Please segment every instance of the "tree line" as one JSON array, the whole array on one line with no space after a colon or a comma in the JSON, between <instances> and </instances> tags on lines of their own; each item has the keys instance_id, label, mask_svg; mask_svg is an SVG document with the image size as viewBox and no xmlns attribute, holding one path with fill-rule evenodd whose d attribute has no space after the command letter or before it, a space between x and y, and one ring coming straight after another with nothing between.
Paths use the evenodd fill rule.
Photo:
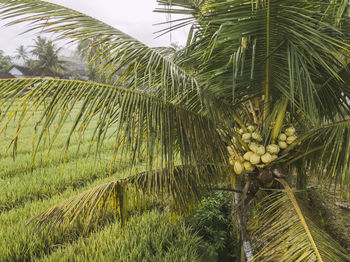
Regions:
<instances>
[{"instance_id":1,"label":"tree line","mask_svg":"<svg viewBox=\"0 0 350 262\"><path fill-rule=\"evenodd\" d=\"M58 75L63 73L65 69L64 65L64 61L59 58L61 48L57 47L52 41L48 40L44 37L39 36L34 40L34 44L30 46L21 45L17 47L14 56L5 55L1 49L0 52L0 71L6 72L11 66L15 64L15 60L19 61L25 66L29 68L34 72L39 72L43 75Z\"/></svg>"}]
</instances>

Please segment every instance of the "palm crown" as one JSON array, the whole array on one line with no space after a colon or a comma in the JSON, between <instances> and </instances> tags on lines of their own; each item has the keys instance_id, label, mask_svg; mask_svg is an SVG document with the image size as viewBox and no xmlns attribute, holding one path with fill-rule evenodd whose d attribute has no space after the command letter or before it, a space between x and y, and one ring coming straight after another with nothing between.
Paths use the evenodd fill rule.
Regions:
<instances>
[{"instance_id":1,"label":"palm crown","mask_svg":"<svg viewBox=\"0 0 350 262\"><path fill-rule=\"evenodd\" d=\"M197 1L192 0L159 1L162 5L158 12L189 14L189 18L180 20L173 28L191 24L186 47L169 56L169 49L151 48L111 26L73 10L47 2L26 0L22 1L1 1L1 18L10 20L9 24L32 22L31 28L56 33L58 39L69 38L78 43L95 39L85 48L93 50L94 55L90 59L106 79L112 79L111 84L51 79L16 79L0 80L3 131L14 116L19 115L18 130L13 139L14 150L21 130L34 111L42 109L41 121L43 129L38 133L37 146L43 141L46 128L58 121L55 137L78 101L81 106L67 140L65 150L69 148L70 137L76 129L82 134L92 119L98 119L91 145L96 144L96 154L111 129L115 137L113 160L120 153L130 156L130 165L135 166L141 158L146 161L148 171L100 186L58 205L36 217L39 225L85 217L88 225L97 210L117 209L122 221L126 219L129 209L146 193L170 195L174 201L174 210L185 212L209 190L218 184L236 178L235 191L244 193L238 204L242 216L251 202L247 194L267 186L277 187L280 183L285 189L286 195L269 195L267 201L272 208L265 208L261 228L275 232L297 232L298 238L293 241L307 241L305 245L281 244L282 234L266 235L265 247L255 255L269 261L295 259L315 259L329 261L341 261L346 257L327 236L315 234L316 226L304 216L289 186L284 179L294 170L299 190L305 188L307 175L317 177L319 182L340 185L341 195L349 197L350 187L349 164L350 143L348 54L350 50L348 30L349 22L347 1L333 1L275 0L257 1L227 0ZM285 222L293 218L296 224L281 223L271 227L274 221L271 217ZM293 213L277 213L289 204ZM244 217L238 215L239 224L245 228ZM247 242L246 232L242 229L241 236ZM32 86L36 87L23 95L23 91ZM122 72L119 78L113 78L117 72ZM273 178L280 182L271 185ZM253 162L251 155L257 157Z\"/></svg>"}]
</instances>

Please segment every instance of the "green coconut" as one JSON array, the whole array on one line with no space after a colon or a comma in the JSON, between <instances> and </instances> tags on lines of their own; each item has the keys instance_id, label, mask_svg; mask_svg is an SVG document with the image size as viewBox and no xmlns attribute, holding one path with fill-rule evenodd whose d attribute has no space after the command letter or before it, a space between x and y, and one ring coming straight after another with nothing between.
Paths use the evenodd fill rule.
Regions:
<instances>
[{"instance_id":1,"label":"green coconut","mask_svg":"<svg viewBox=\"0 0 350 262\"><path fill-rule=\"evenodd\" d=\"M255 167L248 161L245 161L243 164L245 170L250 171L254 171Z\"/></svg>"},{"instance_id":2,"label":"green coconut","mask_svg":"<svg viewBox=\"0 0 350 262\"><path fill-rule=\"evenodd\" d=\"M266 151L264 146L263 145L259 145L257 149L256 153L261 156L262 155L264 155Z\"/></svg>"},{"instance_id":3,"label":"green coconut","mask_svg":"<svg viewBox=\"0 0 350 262\"><path fill-rule=\"evenodd\" d=\"M242 174L243 170L244 172L244 167L241 162L237 161L235 161L234 164L234 172L238 175Z\"/></svg>"},{"instance_id":4,"label":"green coconut","mask_svg":"<svg viewBox=\"0 0 350 262\"><path fill-rule=\"evenodd\" d=\"M279 157L276 155L271 155L272 159L273 162L275 160Z\"/></svg>"},{"instance_id":5,"label":"green coconut","mask_svg":"<svg viewBox=\"0 0 350 262\"><path fill-rule=\"evenodd\" d=\"M242 135L242 139L244 140L248 140L251 139L251 134L249 133L245 133Z\"/></svg>"},{"instance_id":6,"label":"green coconut","mask_svg":"<svg viewBox=\"0 0 350 262\"><path fill-rule=\"evenodd\" d=\"M285 141L287 138L286 134L282 133L279 135L279 140L281 141Z\"/></svg>"},{"instance_id":7,"label":"green coconut","mask_svg":"<svg viewBox=\"0 0 350 262\"><path fill-rule=\"evenodd\" d=\"M271 162L272 160L273 162L273 159L270 153L265 153L265 154L261 156L261 160L263 163L267 163L266 164Z\"/></svg>"},{"instance_id":8,"label":"green coconut","mask_svg":"<svg viewBox=\"0 0 350 262\"><path fill-rule=\"evenodd\" d=\"M289 144L293 143L296 139L298 137L294 136L289 136L286 141L287 144Z\"/></svg>"},{"instance_id":9,"label":"green coconut","mask_svg":"<svg viewBox=\"0 0 350 262\"><path fill-rule=\"evenodd\" d=\"M254 152L250 151L246 152L243 156L243 158L248 161L249 161L252 154L254 154Z\"/></svg>"},{"instance_id":10,"label":"green coconut","mask_svg":"<svg viewBox=\"0 0 350 262\"><path fill-rule=\"evenodd\" d=\"M279 143L278 144L281 149L284 149L288 147L288 144L284 141L279 141Z\"/></svg>"},{"instance_id":11,"label":"green coconut","mask_svg":"<svg viewBox=\"0 0 350 262\"><path fill-rule=\"evenodd\" d=\"M294 127L290 127L285 130L285 134L288 136L293 136L295 133L295 128Z\"/></svg>"},{"instance_id":12,"label":"green coconut","mask_svg":"<svg viewBox=\"0 0 350 262\"><path fill-rule=\"evenodd\" d=\"M255 165L260 163L260 155L259 155L255 153L253 153L250 158L250 160L249 160L251 164Z\"/></svg>"},{"instance_id":13,"label":"green coconut","mask_svg":"<svg viewBox=\"0 0 350 262\"><path fill-rule=\"evenodd\" d=\"M256 132L253 132L252 134L252 138L257 141L261 142L262 140L262 138L260 134Z\"/></svg>"},{"instance_id":14,"label":"green coconut","mask_svg":"<svg viewBox=\"0 0 350 262\"><path fill-rule=\"evenodd\" d=\"M278 154L280 150L279 146L275 144L271 144L266 147L268 153L269 152L271 154Z\"/></svg>"},{"instance_id":15,"label":"green coconut","mask_svg":"<svg viewBox=\"0 0 350 262\"><path fill-rule=\"evenodd\" d=\"M257 149L258 149L259 145L253 142L251 143L250 143L248 147L249 147L249 149L255 153L256 153Z\"/></svg>"},{"instance_id":16,"label":"green coconut","mask_svg":"<svg viewBox=\"0 0 350 262\"><path fill-rule=\"evenodd\" d=\"M247 127L247 130L252 133L255 129L254 126L250 125Z\"/></svg>"}]
</instances>

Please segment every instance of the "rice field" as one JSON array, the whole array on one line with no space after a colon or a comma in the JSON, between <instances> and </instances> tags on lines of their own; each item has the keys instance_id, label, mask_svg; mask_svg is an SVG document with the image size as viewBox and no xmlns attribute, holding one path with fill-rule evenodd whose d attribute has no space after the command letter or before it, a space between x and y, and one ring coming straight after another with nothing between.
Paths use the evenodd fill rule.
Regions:
<instances>
[{"instance_id":1,"label":"rice field","mask_svg":"<svg viewBox=\"0 0 350 262\"><path fill-rule=\"evenodd\" d=\"M49 156L45 145L41 146L33 164L31 151L33 147L32 141L38 114L25 126L18 140L17 155L13 158L12 151L9 147L13 135L17 128L16 123L11 123L4 133L0 135L0 261L147 261L199 261L199 256L196 250L200 239L189 232L181 221L175 224L169 221L169 215L155 211L151 211L132 218L125 228L121 228L118 222L113 216L101 222L99 227L86 234L78 229L73 232L62 229L57 229L47 233L38 233L32 224L27 225L26 221L35 215L46 209L90 188L109 181L126 176L129 172L127 160L111 162L113 153L111 149L113 142L113 136L109 137L105 142L97 159L92 156L86 157L89 152L87 140L78 148L79 135L73 134L67 160L64 161L62 150L65 144L65 139L73 122L73 118L68 119L54 143ZM85 137L91 136L93 129L93 124L87 128ZM142 163L138 168L142 170Z\"/></svg>"}]
</instances>

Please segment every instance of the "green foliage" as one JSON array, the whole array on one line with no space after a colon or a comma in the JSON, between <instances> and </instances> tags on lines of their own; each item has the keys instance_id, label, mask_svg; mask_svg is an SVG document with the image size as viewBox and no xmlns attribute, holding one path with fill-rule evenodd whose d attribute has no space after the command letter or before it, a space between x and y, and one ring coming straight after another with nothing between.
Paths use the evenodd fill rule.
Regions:
<instances>
[{"instance_id":1,"label":"green foliage","mask_svg":"<svg viewBox=\"0 0 350 262\"><path fill-rule=\"evenodd\" d=\"M133 217L127 225L123 228L117 224L110 225L100 232L92 234L90 238L80 240L67 247L60 248L44 261L128 261L132 262L136 261L155 262L155 261L164 262L180 261L187 262L203 261L198 248L202 243L201 239L195 235L180 221L173 221L168 214L160 214L156 212L145 213L142 217L138 216Z\"/></svg>"},{"instance_id":2,"label":"green foliage","mask_svg":"<svg viewBox=\"0 0 350 262\"><path fill-rule=\"evenodd\" d=\"M16 50L16 56L14 56L18 59L21 59L25 64L28 58L28 53L26 49L23 45L20 45Z\"/></svg>"},{"instance_id":3,"label":"green foliage","mask_svg":"<svg viewBox=\"0 0 350 262\"><path fill-rule=\"evenodd\" d=\"M106 140L96 163L93 158L85 159L89 151L88 139L93 133L94 121L87 128L82 145L78 145L80 138L75 134L65 162L62 149L65 143L65 137L70 129L73 119L69 117L52 147L48 157L47 149L44 145L38 149L38 154L33 167L31 154L32 142L32 136L40 116L36 115L23 130L23 135L18 141L19 150L14 162L12 158L12 153L7 150L12 137L8 135L18 128L14 122L9 123L6 132L1 135L0 154L0 261L8 262L19 261L40 261L44 260L55 261L71 261L75 252L77 261L92 261L96 258L103 257L115 262L120 257L127 257L130 253L133 258L145 255L150 256L149 260L158 255L159 261L172 261L173 257L181 261L203 261L200 247L204 245L203 241L180 221L175 223L167 215L154 212L146 213L144 217L139 215L135 216L130 224L123 229L113 213L109 212L99 223L99 227L83 235L83 227L78 227L73 230L67 231L65 227L51 231L49 238L46 232L38 233L35 228L26 225L27 220L42 210L95 186L106 183L118 177L122 178L128 175L129 160L125 159L121 162L109 163L113 152L110 148L113 139ZM55 127L48 130L51 140ZM138 169L143 171L146 167L141 163ZM127 232L124 236L120 232Z\"/></svg>"},{"instance_id":4,"label":"green foliage","mask_svg":"<svg viewBox=\"0 0 350 262\"><path fill-rule=\"evenodd\" d=\"M11 65L12 65L10 56L6 56L4 55L4 51L2 50L0 50L0 72L3 71L5 71L9 69Z\"/></svg>"},{"instance_id":5,"label":"green foliage","mask_svg":"<svg viewBox=\"0 0 350 262\"><path fill-rule=\"evenodd\" d=\"M272 193L265 197L259 204L257 215L251 219L254 240L256 252L254 261L260 259L263 261L295 261L299 259L302 261L325 261L338 262L349 261L350 257L345 250L320 227L319 223L314 222L314 210L308 210L303 201L303 193L296 193L296 198L286 196L292 192L288 189L285 191Z\"/></svg>"},{"instance_id":6,"label":"green foliage","mask_svg":"<svg viewBox=\"0 0 350 262\"><path fill-rule=\"evenodd\" d=\"M44 76L58 76L63 73L64 67L64 62L59 59L59 55L60 49L55 46L52 41L49 41L42 37L38 36L36 40L32 51L30 52L39 60L31 61L30 65L39 75Z\"/></svg>"},{"instance_id":7,"label":"green foliage","mask_svg":"<svg viewBox=\"0 0 350 262\"><path fill-rule=\"evenodd\" d=\"M89 64L87 68L87 74L89 81L99 82L100 83L106 83L106 81L105 77L101 76L98 71L98 69L95 65L91 64Z\"/></svg>"},{"instance_id":8,"label":"green foliage","mask_svg":"<svg viewBox=\"0 0 350 262\"><path fill-rule=\"evenodd\" d=\"M115 162L112 166L110 160L113 153L109 148L112 143L110 139L102 148L103 152L95 162L92 158L87 161L86 157L89 153L88 138L93 133L92 126L87 127L86 135L82 144L78 146L80 139L76 134L72 141L72 146L68 153L68 158L65 162L62 149L65 143L64 137L69 131L72 124L72 117L68 120L53 145L48 156L47 146L39 147L37 157L32 167L32 140L35 127L39 119L36 114L23 130L23 136L18 140L19 150L15 160L13 160L11 151L8 150L8 144L13 139L10 135L17 127L14 122L9 123L6 132L0 135L0 180L0 261L30 261L48 254L60 245L77 239L82 236L82 228L67 233L63 230L52 231L49 240L46 234L38 234L35 228L26 225L27 219L42 211L42 207L49 207L88 189L115 179L117 170L120 178L127 175L128 160L124 159L125 162ZM47 139L51 139L55 129L55 126L48 130ZM106 221L102 221L101 228L105 225ZM143 169L142 165L138 168Z\"/></svg>"},{"instance_id":9,"label":"green foliage","mask_svg":"<svg viewBox=\"0 0 350 262\"><path fill-rule=\"evenodd\" d=\"M160 12L190 14L191 18L178 20L177 28L192 24L186 47L170 57L169 49L148 47L139 41L115 28L77 11L44 1L20 0L0 0L0 17L11 24L30 23L30 30L40 29L45 33L56 33L58 39L71 39L72 43L83 43L89 56L89 63L94 65L109 84L76 81L35 79L0 80L0 96L4 114L2 133L11 120L17 118L17 127L11 141L15 153L22 128L32 116L32 112L44 107L40 120L43 126L32 150L37 154L46 130L59 121L54 137L60 132L76 103L83 103L67 136L64 149L68 151L74 134L83 135L87 123L97 119L90 143L96 144L97 151L108 138L108 129L113 130L115 139L112 149L114 153L131 156L130 168L136 168L142 155L146 160L146 171L128 174L127 178L113 180L93 188L36 216L38 225L70 223L85 220L85 227L90 227L91 217L116 211L123 222L128 214L128 200L134 200L136 195L128 194L129 190L138 194L159 194L173 197L175 210L186 212L206 194L211 186L228 180L234 173L228 159L227 144L231 144L237 160L250 141L241 141L237 131L250 123L256 125L264 138L264 144L270 144L287 125L293 125L299 137L280 153L283 157L260 167L245 177L247 187L253 184L255 174L261 181L264 174L283 176L282 167L292 170L298 165L303 176L309 167L318 172L321 182L340 184L342 192L346 191L349 200L350 132L349 126L350 104L343 102L350 97L348 62L350 58L348 0L338 1L270 0L266 1L226 0L200 1L159 1L166 6ZM266 222L259 229L266 229L262 234L265 238L262 247L275 262L281 256L287 260L308 258L329 261L339 260L336 247L306 223L290 189L287 198L273 198L271 213L258 210ZM214 243L213 254L222 247L223 235L205 226L204 234ZM222 218L214 211L207 217L200 214L199 221L207 223L215 218L222 223ZM54 57L55 49L52 44L47 55ZM255 183L257 188L248 192L254 194L259 190L259 183ZM216 203L210 201L203 205L207 208ZM286 241L284 232L291 232ZM38 39L38 47L44 42ZM10 95L14 100L6 100ZM291 245L296 239L298 244ZM307 172L313 176L316 172Z\"/></svg>"},{"instance_id":10,"label":"green foliage","mask_svg":"<svg viewBox=\"0 0 350 262\"><path fill-rule=\"evenodd\" d=\"M207 255L204 259L204 261L233 261L236 255L237 241L237 232L233 225L232 214L231 216L232 207L231 194L224 192L215 192L204 198L189 218L188 223L192 228L204 241L203 249Z\"/></svg>"}]
</instances>

